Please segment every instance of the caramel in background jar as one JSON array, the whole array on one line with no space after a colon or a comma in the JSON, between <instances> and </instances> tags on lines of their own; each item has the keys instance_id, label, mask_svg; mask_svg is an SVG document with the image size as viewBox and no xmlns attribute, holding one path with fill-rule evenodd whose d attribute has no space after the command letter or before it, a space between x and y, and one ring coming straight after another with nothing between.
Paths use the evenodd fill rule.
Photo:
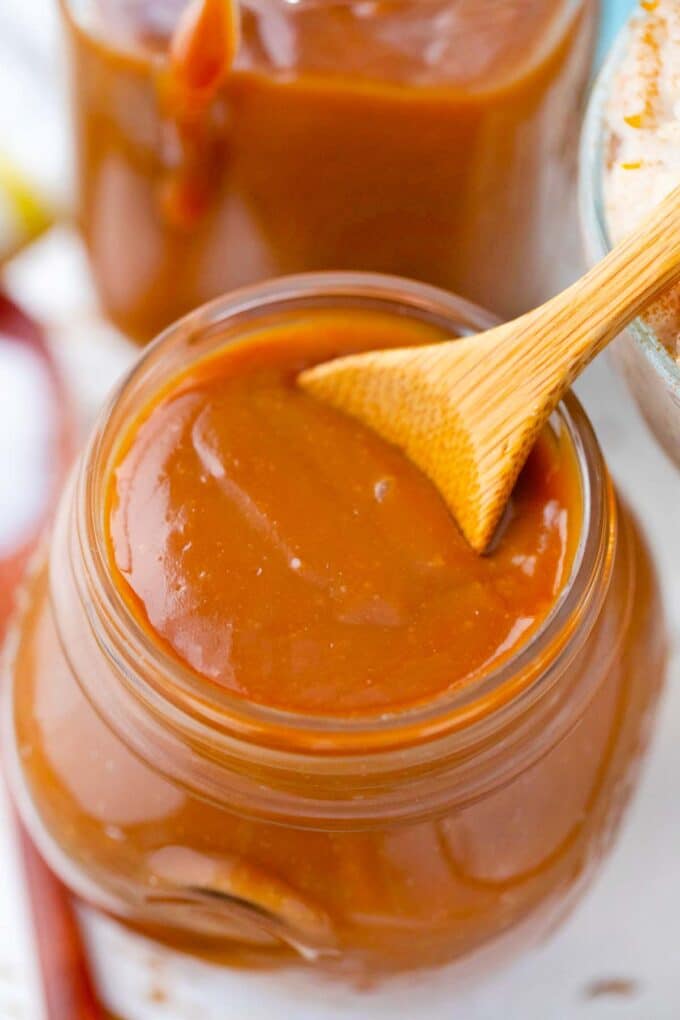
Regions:
<instances>
[{"instance_id":1,"label":"caramel in background jar","mask_svg":"<svg viewBox=\"0 0 680 1020\"><path fill-rule=\"evenodd\" d=\"M562 283L576 219L571 197L581 107L591 61L597 5L591 0L367 0L246 1L241 8L241 36L235 64L210 102L190 115L168 99L168 48L184 4L177 0L62 0L69 43L77 153L79 214L101 300L109 317L127 334L144 342L183 313L230 289L278 275L311 270L369 269L413 277L460 293L508 318L540 302Z\"/></svg>"}]
</instances>

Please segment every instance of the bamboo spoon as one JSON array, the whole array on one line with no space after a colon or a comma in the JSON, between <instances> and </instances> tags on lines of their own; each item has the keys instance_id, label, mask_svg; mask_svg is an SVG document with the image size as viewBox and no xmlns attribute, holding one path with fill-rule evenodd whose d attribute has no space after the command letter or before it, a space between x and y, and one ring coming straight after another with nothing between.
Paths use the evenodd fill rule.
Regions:
<instances>
[{"instance_id":1,"label":"bamboo spoon","mask_svg":"<svg viewBox=\"0 0 680 1020\"><path fill-rule=\"evenodd\" d=\"M401 449L438 487L472 548L481 553L488 547L518 475L537 436L561 398L586 365L665 288L680 277L680 188L676 188L640 227L578 281L545 304L515 320L475 336L414 348L400 348L348 356L305 370L298 383L312 395L357 418Z\"/></svg>"}]
</instances>

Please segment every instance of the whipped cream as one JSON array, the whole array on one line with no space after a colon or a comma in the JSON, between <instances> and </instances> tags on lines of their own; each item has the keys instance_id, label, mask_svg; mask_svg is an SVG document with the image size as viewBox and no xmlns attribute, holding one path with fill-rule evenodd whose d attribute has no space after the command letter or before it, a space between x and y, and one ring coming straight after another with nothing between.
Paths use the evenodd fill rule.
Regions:
<instances>
[{"instance_id":1,"label":"whipped cream","mask_svg":"<svg viewBox=\"0 0 680 1020\"><path fill-rule=\"evenodd\" d=\"M605 112L607 143L605 151L604 186L605 213L611 241L616 243L633 230L637 225L680 181L680 3L676 0L642 0L640 14L631 21L628 47L614 75ZM645 313L644 319L675 358L680 361L680 285L675 285Z\"/></svg>"}]
</instances>

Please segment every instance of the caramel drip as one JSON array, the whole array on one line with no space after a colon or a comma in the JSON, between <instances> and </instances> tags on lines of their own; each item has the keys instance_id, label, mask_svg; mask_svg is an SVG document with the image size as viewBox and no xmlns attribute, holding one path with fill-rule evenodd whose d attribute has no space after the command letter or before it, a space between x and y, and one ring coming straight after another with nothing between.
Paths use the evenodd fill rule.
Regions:
<instances>
[{"instance_id":1,"label":"caramel drip","mask_svg":"<svg viewBox=\"0 0 680 1020\"><path fill-rule=\"evenodd\" d=\"M181 16L171 40L169 54L171 76L179 98L186 102L200 106L214 98L215 94L225 79L234 61L239 43L239 10L234 0L192 0Z\"/></svg>"},{"instance_id":2,"label":"caramel drip","mask_svg":"<svg viewBox=\"0 0 680 1020\"><path fill-rule=\"evenodd\" d=\"M182 14L170 42L167 71L162 81L161 104L168 122L171 139L170 149L175 155L171 166L160 182L159 201L161 214L168 225L179 230L191 230L210 207L217 185L212 168L220 163L220 153L215 152L216 139L223 136L220 113L216 109L219 91L230 71L238 49L240 37L240 16L236 0L192 0Z\"/></svg>"}]
</instances>

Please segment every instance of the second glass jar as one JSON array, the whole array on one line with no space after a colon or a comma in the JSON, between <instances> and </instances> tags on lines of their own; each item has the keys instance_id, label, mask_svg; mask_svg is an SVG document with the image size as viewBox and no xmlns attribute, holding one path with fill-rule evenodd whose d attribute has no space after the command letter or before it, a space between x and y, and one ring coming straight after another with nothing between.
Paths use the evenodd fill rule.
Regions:
<instances>
[{"instance_id":1,"label":"second glass jar","mask_svg":"<svg viewBox=\"0 0 680 1020\"><path fill-rule=\"evenodd\" d=\"M566 198L574 170L579 115L590 69L596 14L593 0L302 0L245 0L242 6L242 39L235 64L223 87L198 115L178 119L166 102L167 52L184 0L62 0L71 53L78 173L79 213L99 293L107 314L130 336L144 342L184 312L231 288L286 273L320 269L361 269L397 273L457 291L508 317L529 308L558 287L567 236L575 220Z\"/></svg>"}]
</instances>

